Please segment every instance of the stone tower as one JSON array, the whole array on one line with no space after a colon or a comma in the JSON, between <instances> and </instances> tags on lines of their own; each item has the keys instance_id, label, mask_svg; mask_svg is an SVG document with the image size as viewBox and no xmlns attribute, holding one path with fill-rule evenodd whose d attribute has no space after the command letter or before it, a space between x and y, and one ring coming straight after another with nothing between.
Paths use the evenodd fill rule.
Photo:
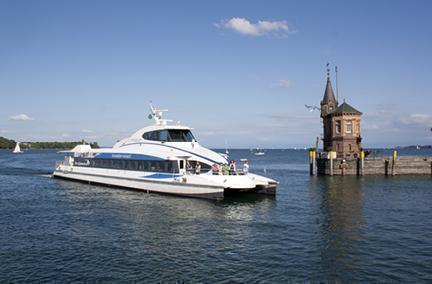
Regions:
<instances>
[{"instance_id":1,"label":"stone tower","mask_svg":"<svg viewBox=\"0 0 432 284\"><path fill-rule=\"evenodd\" d=\"M334 110L335 110L338 105L338 103L334 95L333 90L329 76L328 75L327 80L326 87L323 99L321 102L321 118L323 118L323 119L330 113Z\"/></svg>"},{"instance_id":2,"label":"stone tower","mask_svg":"<svg viewBox=\"0 0 432 284\"><path fill-rule=\"evenodd\" d=\"M323 99L320 104L321 104L321 117L323 120L324 133L323 136L323 145L324 151L328 152L328 151L332 149L333 133L332 119L329 114L333 112L337 107L338 103L335 98L330 78L327 72L327 81Z\"/></svg>"},{"instance_id":3,"label":"stone tower","mask_svg":"<svg viewBox=\"0 0 432 284\"><path fill-rule=\"evenodd\" d=\"M321 116L323 120L324 135L323 139L324 149L327 152L331 150L335 151L338 157L348 158L360 153L361 147L361 138L360 125L362 113L357 110L344 101L340 106L335 98L329 77L328 75L327 80L326 88L323 99L321 102Z\"/></svg>"}]
</instances>

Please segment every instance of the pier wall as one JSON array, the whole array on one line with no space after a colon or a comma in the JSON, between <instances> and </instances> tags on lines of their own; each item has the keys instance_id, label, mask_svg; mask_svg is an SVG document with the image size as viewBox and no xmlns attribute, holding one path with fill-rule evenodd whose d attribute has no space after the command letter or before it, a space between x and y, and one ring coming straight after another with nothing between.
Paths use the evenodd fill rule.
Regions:
<instances>
[{"instance_id":1,"label":"pier wall","mask_svg":"<svg viewBox=\"0 0 432 284\"><path fill-rule=\"evenodd\" d=\"M401 156L394 159L391 157L384 157L364 158L363 174L362 171L362 162L360 158L345 159L345 164L342 163L343 159L339 158L333 159L333 172L331 172L331 163L330 159L324 158L317 158L316 163L318 175L398 175L432 175L432 157L410 156Z\"/></svg>"}]
</instances>

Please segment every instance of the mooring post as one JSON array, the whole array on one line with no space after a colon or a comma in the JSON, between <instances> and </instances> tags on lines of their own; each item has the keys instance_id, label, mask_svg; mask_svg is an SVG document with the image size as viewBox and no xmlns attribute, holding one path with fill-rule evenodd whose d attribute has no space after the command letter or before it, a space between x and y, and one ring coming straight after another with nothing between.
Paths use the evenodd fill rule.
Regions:
<instances>
[{"instance_id":1,"label":"mooring post","mask_svg":"<svg viewBox=\"0 0 432 284\"><path fill-rule=\"evenodd\" d=\"M364 174L364 164L365 154L363 150L362 150L360 154L360 175L363 176Z\"/></svg>"},{"instance_id":2,"label":"mooring post","mask_svg":"<svg viewBox=\"0 0 432 284\"><path fill-rule=\"evenodd\" d=\"M397 157L397 151L395 150L393 150L393 154L392 167L392 176L396 175L396 165L395 165Z\"/></svg>"},{"instance_id":3,"label":"mooring post","mask_svg":"<svg viewBox=\"0 0 432 284\"><path fill-rule=\"evenodd\" d=\"M314 150L310 150L309 152L310 162L310 175L316 175L316 152Z\"/></svg>"},{"instance_id":4,"label":"mooring post","mask_svg":"<svg viewBox=\"0 0 432 284\"><path fill-rule=\"evenodd\" d=\"M313 175L316 176L317 174L317 158L316 156L317 152L315 151L313 151Z\"/></svg>"},{"instance_id":5,"label":"mooring post","mask_svg":"<svg viewBox=\"0 0 432 284\"><path fill-rule=\"evenodd\" d=\"M329 151L330 165L330 176L333 176L333 156L334 158L333 153L333 151L331 151L333 150Z\"/></svg>"},{"instance_id":6,"label":"mooring post","mask_svg":"<svg viewBox=\"0 0 432 284\"><path fill-rule=\"evenodd\" d=\"M312 150L309 150L309 172L311 176L312 174Z\"/></svg>"}]
</instances>

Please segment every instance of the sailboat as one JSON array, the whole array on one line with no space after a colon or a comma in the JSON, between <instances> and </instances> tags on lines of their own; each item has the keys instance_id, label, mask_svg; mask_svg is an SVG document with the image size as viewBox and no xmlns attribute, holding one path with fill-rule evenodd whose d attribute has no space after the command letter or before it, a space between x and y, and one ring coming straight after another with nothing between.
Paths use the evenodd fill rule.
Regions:
<instances>
[{"instance_id":1,"label":"sailboat","mask_svg":"<svg viewBox=\"0 0 432 284\"><path fill-rule=\"evenodd\" d=\"M13 153L23 153L23 151L21 151L19 144L21 143L17 142L15 147L13 151Z\"/></svg>"}]
</instances>

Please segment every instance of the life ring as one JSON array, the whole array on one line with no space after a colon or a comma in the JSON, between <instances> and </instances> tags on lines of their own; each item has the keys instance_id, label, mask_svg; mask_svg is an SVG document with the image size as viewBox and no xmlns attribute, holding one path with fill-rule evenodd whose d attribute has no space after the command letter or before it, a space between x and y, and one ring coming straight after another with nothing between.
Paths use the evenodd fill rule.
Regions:
<instances>
[{"instance_id":1,"label":"life ring","mask_svg":"<svg viewBox=\"0 0 432 284\"><path fill-rule=\"evenodd\" d=\"M348 165L344 163L342 164L340 164L340 169L342 170L343 169L347 169L348 167Z\"/></svg>"}]
</instances>

